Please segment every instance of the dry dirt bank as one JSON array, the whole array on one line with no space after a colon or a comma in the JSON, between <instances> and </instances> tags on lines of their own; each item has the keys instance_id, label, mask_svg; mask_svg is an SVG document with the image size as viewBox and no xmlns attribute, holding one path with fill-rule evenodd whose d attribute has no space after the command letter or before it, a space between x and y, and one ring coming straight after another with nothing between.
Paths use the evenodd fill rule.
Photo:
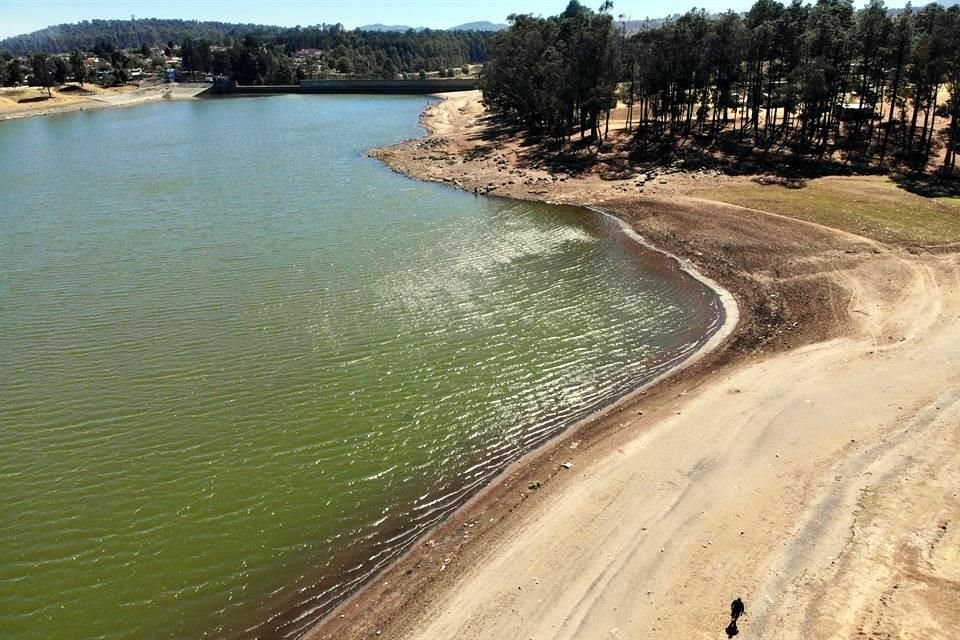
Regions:
<instances>
[{"instance_id":1,"label":"dry dirt bank","mask_svg":"<svg viewBox=\"0 0 960 640\"><path fill-rule=\"evenodd\" d=\"M642 188L595 173L582 177L560 177L524 164L519 141L503 139L490 149L477 100L462 96L430 108L424 122L435 135L377 153L396 169L416 177L457 183L468 190L489 186L498 175L494 193L602 206L629 221L647 240L686 257L736 294L742 324L723 350L521 462L356 598L346 603L310 634L314 638L720 638L731 599L740 595L747 605L741 636L758 638L953 637L960 623L960 269L956 254L917 253L812 223L683 195L696 183L700 195L736 179L705 174L646 179Z\"/></svg>"},{"instance_id":2,"label":"dry dirt bank","mask_svg":"<svg viewBox=\"0 0 960 640\"><path fill-rule=\"evenodd\" d=\"M206 89L206 85L195 85L183 86L176 84L166 84L141 89L126 87L105 89L89 85L81 91L69 92L62 89L52 91L52 97L48 97L45 89L34 87L0 90L0 121L36 116L50 115L123 106L129 106L162 100L189 99Z\"/></svg>"}]
</instances>

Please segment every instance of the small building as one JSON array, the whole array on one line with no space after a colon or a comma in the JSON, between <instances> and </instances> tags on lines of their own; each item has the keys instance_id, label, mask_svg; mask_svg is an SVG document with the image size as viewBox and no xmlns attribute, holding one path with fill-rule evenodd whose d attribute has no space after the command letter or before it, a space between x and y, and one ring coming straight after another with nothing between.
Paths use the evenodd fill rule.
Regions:
<instances>
[{"instance_id":1,"label":"small building","mask_svg":"<svg viewBox=\"0 0 960 640\"><path fill-rule=\"evenodd\" d=\"M873 117L874 113L874 109L872 105L864 104L857 102L839 104L835 108L834 115L841 121L846 122L867 120Z\"/></svg>"}]
</instances>

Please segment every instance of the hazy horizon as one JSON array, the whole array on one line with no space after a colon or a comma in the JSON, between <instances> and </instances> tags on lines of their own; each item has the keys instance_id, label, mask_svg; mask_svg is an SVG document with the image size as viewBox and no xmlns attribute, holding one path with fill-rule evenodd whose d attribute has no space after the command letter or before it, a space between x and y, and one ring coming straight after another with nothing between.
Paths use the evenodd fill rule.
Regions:
<instances>
[{"instance_id":1,"label":"hazy horizon","mask_svg":"<svg viewBox=\"0 0 960 640\"><path fill-rule=\"evenodd\" d=\"M98 19L160 18L288 26L342 23L348 29L375 23L444 29L461 24L480 21L505 22L508 15L514 13L554 15L562 11L568 0L489 0L483 3L467 2L460 0L423 0L409 5L391 0L370 0L354 3L325 0L306 2L299 0L277 0L265 4L258 0L204 1L171 0L161 4L144 0L92 0L81 3L68 0L0 0L0 13L4 18L0 25L0 39L24 34L55 25ZM614 1L613 15L635 20L664 17L698 7L715 13L727 10L745 11L755 0L676 0L654 3L637 0ZM596 9L601 3L581 0L583 4ZM888 3L897 7L903 3Z\"/></svg>"}]
</instances>

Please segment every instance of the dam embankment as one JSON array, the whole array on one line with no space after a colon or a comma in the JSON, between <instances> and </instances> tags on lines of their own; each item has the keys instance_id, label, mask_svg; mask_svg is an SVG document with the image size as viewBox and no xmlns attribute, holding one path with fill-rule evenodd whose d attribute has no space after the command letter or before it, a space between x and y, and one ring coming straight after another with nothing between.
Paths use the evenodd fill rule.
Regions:
<instances>
[{"instance_id":1,"label":"dam embankment","mask_svg":"<svg viewBox=\"0 0 960 640\"><path fill-rule=\"evenodd\" d=\"M235 83L217 83L206 92L203 96L227 96L293 94L357 94L380 95L386 94L401 95L424 95L477 90L479 86L479 79L453 79L405 80L305 80L296 85L239 85Z\"/></svg>"}]
</instances>

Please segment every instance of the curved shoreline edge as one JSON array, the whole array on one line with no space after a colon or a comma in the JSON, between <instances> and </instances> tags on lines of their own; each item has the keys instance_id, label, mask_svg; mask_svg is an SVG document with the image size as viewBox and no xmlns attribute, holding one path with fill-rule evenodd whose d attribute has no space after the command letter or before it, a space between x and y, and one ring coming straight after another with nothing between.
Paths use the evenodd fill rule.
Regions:
<instances>
[{"instance_id":1,"label":"curved shoreline edge","mask_svg":"<svg viewBox=\"0 0 960 640\"><path fill-rule=\"evenodd\" d=\"M651 386L660 380L690 366L715 350L733 334L740 322L739 306L733 294L717 281L698 270L692 262L656 245L645 238L626 221L615 214L596 207L587 208L617 221L623 233L644 247L661 254L675 261L682 271L711 290L717 298L724 314L720 324L700 347L682 361L649 382Z\"/></svg>"},{"instance_id":2,"label":"curved shoreline edge","mask_svg":"<svg viewBox=\"0 0 960 640\"><path fill-rule=\"evenodd\" d=\"M959 371L960 254L932 254L760 210L728 205L710 192L711 186L734 182L726 176L684 175L634 185L596 171L574 176L550 175L517 137L490 129L478 96L436 105L423 123L432 136L373 153L398 173L502 196L607 207L654 244L685 257L736 294L741 320L727 343L696 364L655 385L645 397L609 412L573 438L561 435L545 450L461 510L309 638L328 640L370 639L380 636L413 640L554 637L686 638L716 636L727 625L731 598L742 596L751 612L742 624L750 636L801 640L818 634L900 636L922 627L931 637L950 638L960 622L956 600L960 559L947 551L960 545L960 428Z\"/></svg>"},{"instance_id":3,"label":"curved shoreline edge","mask_svg":"<svg viewBox=\"0 0 960 640\"><path fill-rule=\"evenodd\" d=\"M688 369L716 351L733 336L740 323L740 311L735 296L725 287L696 268L691 261L653 243L641 235L624 219L612 212L593 205L567 205L576 206L616 222L621 232L639 245L672 260L683 274L708 289L715 297L721 313L720 322L701 338L697 347L680 361L583 417L573 422L540 445L526 452L488 480L481 488L440 522L417 537L406 550L315 623L302 637L307 639L318 637L325 624L342 615L342 611L372 590L382 586L388 575L409 560L420 547L439 531L452 526L456 520L484 501L495 486L503 483L505 479L522 472L530 463L577 435L582 430L645 395L661 383ZM430 108L448 98L444 94L431 95L420 116L420 123L426 133L415 140L424 140L435 133L424 120ZM367 154L408 179L426 181L420 177L394 167L374 149ZM564 205L544 198L526 200L556 206ZM463 191L468 190L460 185L437 183ZM509 196L496 195L504 198L523 200Z\"/></svg>"}]
</instances>

